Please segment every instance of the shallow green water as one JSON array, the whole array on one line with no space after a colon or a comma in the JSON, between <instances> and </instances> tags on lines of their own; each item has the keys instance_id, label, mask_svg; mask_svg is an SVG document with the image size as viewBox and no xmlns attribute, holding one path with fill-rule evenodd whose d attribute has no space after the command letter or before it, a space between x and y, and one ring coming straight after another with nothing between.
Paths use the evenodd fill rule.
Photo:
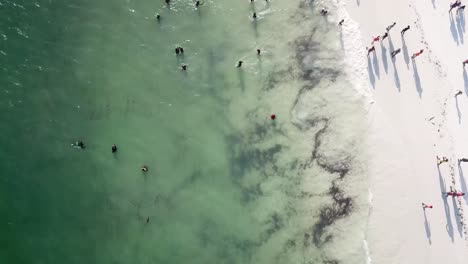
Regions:
<instances>
[{"instance_id":1,"label":"shallow green water","mask_svg":"<svg viewBox=\"0 0 468 264\"><path fill-rule=\"evenodd\" d=\"M366 206L353 184L365 179L362 163L352 155L361 151L354 143L360 139L363 112L339 69L339 39L333 24L322 19L312 5L299 1L256 1L254 6L247 1L207 1L197 11L190 1L173 1L169 9L162 1L50 1L31 3L1 1L0 12L0 94L0 175L0 263L318 263L346 258L348 264L363 261L362 242ZM333 224L345 224L345 218L349 220L346 234L334 232ZM81 138L87 146L84 151L70 147L70 143ZM184 46L185 56L174 56L175 45ZM333 241L344 242L339 253L334 250ZM114 142L120 150L114 156L109 149ZM144 163L151 169L144 175L139 169ZM341 172L352 176L348 182L339 178ZM182 72L178 67L183 63L188 63L188 72ZM254 9L260 18L255 22L250 17ZM245 61L241 69L234 67L239 59ZM279 117L274 122L268 118L273 112ZM157 11L162 17L159 23L153 17ZM256 55L255 49L262 48L261 58Z\"/></svg>"}]
</instances>

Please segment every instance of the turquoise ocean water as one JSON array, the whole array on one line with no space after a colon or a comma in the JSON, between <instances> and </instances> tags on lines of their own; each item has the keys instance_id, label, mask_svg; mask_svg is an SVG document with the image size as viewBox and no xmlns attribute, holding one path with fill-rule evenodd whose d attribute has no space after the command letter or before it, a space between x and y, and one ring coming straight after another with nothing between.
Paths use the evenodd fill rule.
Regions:
<instances>
[{"instance_id":1,"label":"turquoise ocean water","mask_svg":"<svg viewBox=\"0 0 468 264\"><path fill-rule=\"evenodd\" d=\"M18 1L0 0L0 263L17 264L90 263L363 263L366 256L362 246L367 211L366 190L364 109L344 75L339 31L332 13L327 19L318 15L321 5L313 1L258 1L206 0L197 10L191 0L172 0L168 7L163 1L135 0L61 0ZM83 140L87 148L82 150L69 146L77 140ZM173 49L180 44L185 50L184 56L176 56ZM117 144L119 150L115 155L111 153L111 144ZM185 73L178 68L183 62L189 66ZM139 170L143 164L150 167L146 174ZM244 62L240 69L235 66L240 59ZM252 12L258 12L257 20L252 19ZM159 22L155 19L156 12L162 16ZM276 114L276 120L270 120L270 114ZM257 57L256 48L263 50Z\"/></svg>"}]
</instances>

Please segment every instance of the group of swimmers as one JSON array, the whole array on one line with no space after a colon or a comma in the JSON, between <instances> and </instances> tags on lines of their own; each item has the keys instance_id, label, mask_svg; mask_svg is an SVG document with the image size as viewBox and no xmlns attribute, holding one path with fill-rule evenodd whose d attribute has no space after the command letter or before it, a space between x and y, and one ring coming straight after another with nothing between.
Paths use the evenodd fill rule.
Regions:
<instances>
[{"instance_id":1,"label":"group of swimmers","mask_svg":"<svg viewBox=\"0 0 468 264\"><path fill-rule=\"evenodd\" d=\"M81 149L85 149L86 147L86 146L82 140L79 140L71 144L71 146L77 148ZM119 150L118 149L116 144L112 144L111 148L111 152L114 153L115 153ZM147 165L142 165L140 169L141 171L146 172L150 169L149 168Z\"/></svg>"}]
</instances>

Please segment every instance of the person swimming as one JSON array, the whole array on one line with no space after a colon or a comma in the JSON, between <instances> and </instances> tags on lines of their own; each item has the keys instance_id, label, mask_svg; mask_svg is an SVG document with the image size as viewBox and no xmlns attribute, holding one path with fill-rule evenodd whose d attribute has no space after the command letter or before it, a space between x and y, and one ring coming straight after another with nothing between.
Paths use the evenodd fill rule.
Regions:
<instances>
[{"instance_id":1,"label":"person swimming","mask_svg":"<svg viewBox=\"0 0 468 264\"><path fill-rule=\"evenodd\" d=\"M86 147L83 141L79 140L80 141L76 141L76 142L71 144L72 147L80 148L81 149L85 149Z\"/></svg>"},{"instance_id":2,"label":"person swimming","mask_svg":"<svg viewBox=\"0 0 468 264\"><path fill-rule=\"evenodd\" d=\"M182 47L178 46L175 48L175 52L178 56L178 54L183 54L184 53L184 49Z\"/></svg>"},{"instance_id":3,"label":"person swimming","mask_svg":"<svg viewBox=\"0 0 468 264\"><path fill-rule=\"evenodd\" d=\"M143 165L140 169L142 170L140 171L147 172L148 172L149 169L147 165Z\"/></svg>"},{"instance_id":4,"label":"person swimming","mask_svg":"<svg viewBox=\"0 0 468 264\"><path fill-rule=\"evenodd\" d=\"M186 64L182 64L181 67L182 70L186 71L187 69L187 65Z\"/></svg>"}]
</instances>

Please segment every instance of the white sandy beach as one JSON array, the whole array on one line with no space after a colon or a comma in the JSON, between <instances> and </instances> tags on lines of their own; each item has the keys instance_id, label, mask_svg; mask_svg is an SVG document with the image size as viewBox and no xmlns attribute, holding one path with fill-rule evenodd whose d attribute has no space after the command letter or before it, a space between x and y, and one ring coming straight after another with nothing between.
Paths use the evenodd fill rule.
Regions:
<instances>
[{"instance_id":1,"label":"white sandy beach","mask_svg":"<svg viewBox=\"0 0 468 264\"><path fill-rule=\"evenodd\" d=\"M468 77L462 66L462 61L468 59L467 33L465 29L465 20L468 10L457 15L456 8L449 14L449 0L396 0L392 1L376 0L336 0L340 7L336 20L346 18L342 30L342 37L350 74L359 90L368 97L368 112L370 131L369 149L370 165L370 184L369 197L371 205L367 237L371 263L468 263L468 197L446 198L441 193L452 188L467 193L468 163L458 165L457 158L468 157ZM394 22L396 26L389 33L390 37L374 44L376 51L367 58L365 46L370 47L373 37L384 34L386 27ZM436 155L448 157L449 162L437 166ZM389 52L400 47L402 51L392 60ZM423 54L413 60L410 55L424 48ZM434 205L433 209L422 210L421 202ZM411 27L402 38L400 31L407 25ZM456 90L461 90L464 94L454 97ZM461 4L468 4L465 0Z\"/></svg>"}]
</instances>

